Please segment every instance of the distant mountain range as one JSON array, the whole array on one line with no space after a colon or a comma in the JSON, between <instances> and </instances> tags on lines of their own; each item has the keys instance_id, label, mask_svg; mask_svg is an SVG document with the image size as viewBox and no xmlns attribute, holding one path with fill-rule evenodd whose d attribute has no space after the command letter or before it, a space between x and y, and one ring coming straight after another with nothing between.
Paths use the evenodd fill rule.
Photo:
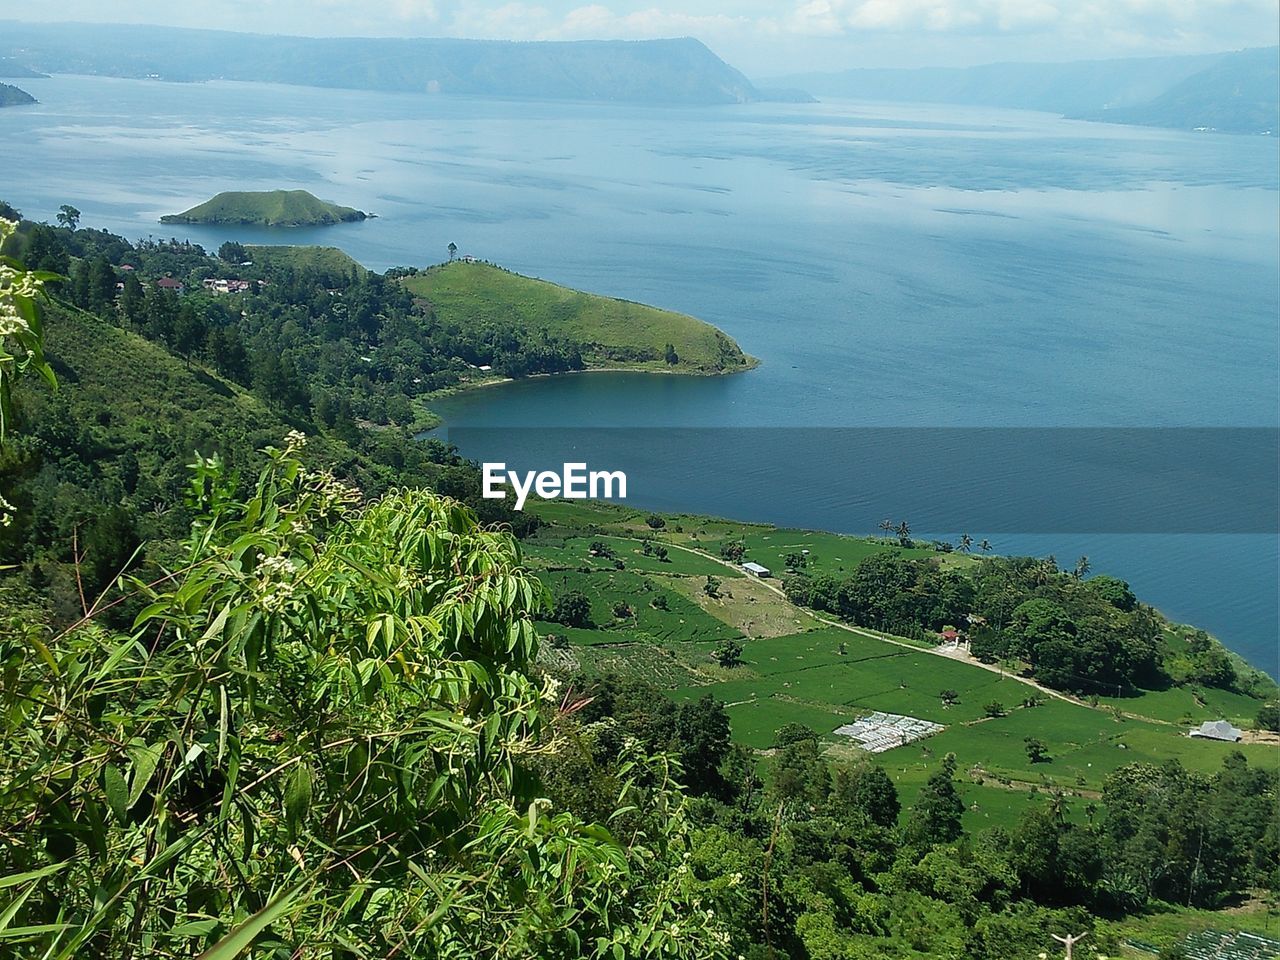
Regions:
<instances>
[{"instance_id":1,"label":"distant mountain range","mask_svg":"<svg viewBox=\"0 0 1280 960\"><path fill-rule=\"evenodd\" d=\"M525 42L438 39L352 38L317 39L127 25L45 24L0 21L0 58L37 71L188 81L219 79L272 82L324 87L536 99L561 99L673 104L712 104L745 102L763 98L750 81L695 39L628 41Z\"/></svg>"},{"instance_id":2,"label":"distant mountain range","mask_svg":"<svg viewBox=\"0 0 1280 960\"><path fill-rule=\"evenodd\" d=\"M0 83L0 108L5 107L30 104L34 104L38 101L25 91L17 87L8 84Z\"/></svg>"},{"instance_id":3,"label":"distant mountain range","mask_svg":"<svg viewBox=\"0 0 1280 960\"><path fill-rule=\"evenodd\" d=\"M1280 132L1280 46L1220 54L1060 63L1009 63L958 69L860 69L837 73L792 75L763 81L771 85L803 88L819 96L867 100L926 102L1004 107L1052 112L1075 118L1186 129L1204 128L1236 133Z\"/></svg>"}]
</instances>

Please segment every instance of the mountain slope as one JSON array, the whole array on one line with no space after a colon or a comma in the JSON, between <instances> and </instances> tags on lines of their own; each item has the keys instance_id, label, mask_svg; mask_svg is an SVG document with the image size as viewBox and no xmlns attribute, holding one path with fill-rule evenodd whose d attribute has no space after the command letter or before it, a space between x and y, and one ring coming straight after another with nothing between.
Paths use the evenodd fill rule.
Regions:
<instances>
[{"instance_id":1,"label":"mountain slope","mask_svg":"<svg viewBox=\"0 0 1280 960\"><path fill-rule=\"evenodd\" d=\"M802 87L820 96L896 102L925 102L1004 107L1058 113L1075 118L1178 128L1210 127L1224 131L1253 133L1276 129L1278 122L1277 64L1280 48L1273 47L1220 54L1062 63L1007 63L955 69L875 69L781 77L768 82Z\"/></svg>"},{"instance_id":2,"label":"mountain slope","mask_svg":"<svg viewBox=\"0 0 1280 960\"><path fill-rule=\"evenodd\" d=\"M1189 129L1204 128L1233 133L1257 133L1280 130L1280 46L1242 51L1223 58L1204 70L1177 84L1163 94L1144 104L1091 114L1084 118L1131 124Z\"/></svg>"},{"instance_id":3,"label":"mountain slope","mask_svg":"<svg viewBox=\"0 0 1280 960\"><path fill-rule=\"evenodd\" d=\"M746 369L753 363L731 338L711 325L688 316L628 301L585 293L481 263L454 261L405 280L406 287L419 296L428 299L436 315L444 322L472 323L480 319L538 331L579 344L589 368L647 368L689 373L712 374ZM674 364L664 358L667 344L674 346L678 359Z\"/></svg>"},{"instance_id":4,"label":"mountain slope","mask_svg":"<svg viewBox=\"0 0 1280 960\"><path fill-rule=\"evenodd\" d=\"M214 79L274 82L326 87L534 99L571 99L663 103L707 104L743 102L759 98L751 83L695 39L628 41L526 42L432 39L287 37L109 24L60 24L53 26L11 22L0 23L0 56L21 54L24 62L45 71L192 81Z\"/></svg>"}]
</instances>

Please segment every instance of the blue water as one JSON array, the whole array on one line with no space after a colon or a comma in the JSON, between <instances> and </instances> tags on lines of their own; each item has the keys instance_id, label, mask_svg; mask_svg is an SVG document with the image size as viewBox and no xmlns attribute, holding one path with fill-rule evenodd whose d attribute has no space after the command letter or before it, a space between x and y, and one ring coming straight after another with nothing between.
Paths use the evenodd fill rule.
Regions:
<instances>
[{"instance_id":1,"label":"blue water","mask_svg":"<svg viewBox=\"0 0 1280 960\"><path fill-rule=\"evenodd\" d=\"M1275 139L1204 135L1067 121L1037 113L949 107L839 103L682 109L474 101L244 84L185 85L62 77L24 82L42 105L0 111L1 195L30 215L51 219L60 203L72 202L90 223L135 237L178 233L213 247L225 239L336 244L372 267L436 262L452 240L461 251L559 282L685 311L719 325L764 363L748 375L711 379L601 375L536 380L453 398L440 406L451 425L946 426L1275 426L1278 418L1277 334L1280 323L1280 144ZM1000 535L998 549L1090 557L1094 569L1115 572L1172 616L1205 625L1257 664L1277 672L1277 538L1273 535L1090 535ZM295 232L160 226L156 221L225 189L267 189L295 186L380 215L366 223ZM798 467L792 496L760 496L731 478L687 489L687 508L741 517L842 528L815 467Z\"/></svg>"}]
</instances>

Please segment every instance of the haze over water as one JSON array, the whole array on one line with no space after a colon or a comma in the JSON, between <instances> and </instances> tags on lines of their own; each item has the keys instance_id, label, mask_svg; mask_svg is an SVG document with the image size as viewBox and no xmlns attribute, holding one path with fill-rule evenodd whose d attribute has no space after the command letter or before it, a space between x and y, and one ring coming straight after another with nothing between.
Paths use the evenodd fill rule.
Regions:
<instances>
[{"instance_id":1,"label":"haze over water","mask_svg":"<svg viewBox=\"0 0 1280 960\"><path fill-rule=\"evenodd\" d=\"M452 426L1275 426L1277 422L1277 329L1280 312L1280 144L1274 138L1217 136L1066 121L1040 114L947 107L836 103L691 109L478 101L243 84L188 85L62 77L22 82L41 106L0 111L0 158L14 176L0 194L32 217L51 220L61 202L81 208L84 222L132 237L179 235L215 248L223 240L336 244L370 267L439 262L451 240L465 253L562 283L687 312L719 325L764 363L749 375L704 379L626 375L542 379L461 395L438 405ZM1065 564L1087 553L1095 570L1118 574L1171 616L1204 625L1258 665L1277 673L1277 538L1273 535L1080 535L993 537L998 551L1053 553ZM302 231L162 226L155 221L227 189L297 188L380 215L365 223ZM760 494L727 476L668 503L669 491L632 491L641 504L841 529L839 497ZM819 491L818 465L797 464L797 488Z\"/></svg>"}]
</instances>

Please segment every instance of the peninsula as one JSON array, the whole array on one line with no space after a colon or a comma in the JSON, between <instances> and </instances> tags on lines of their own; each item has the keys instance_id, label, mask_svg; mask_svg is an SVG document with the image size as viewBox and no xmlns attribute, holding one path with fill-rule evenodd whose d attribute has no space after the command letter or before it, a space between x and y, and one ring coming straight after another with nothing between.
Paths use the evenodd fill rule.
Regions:
<instances>
[{"instance_id":1,"label":"peninsula","mask_svg":"<svg viewBox=\"0 0 1280 960\"><path fill-rule=\"evenodd\" d=\"M0 82L0 108L4 107L34 104L39 102L27 92L15 86Z\"/></svg>"},{"instance_id":2,"label":"peninsula","mask_svg":"<svg viewBox=\"0 0 1280 960\"><path fill-rule=\"evenodd\" d=\"M370 215L356 209L321 200L305 190L276 190L259 192L231 191L220 193L208 201L179 214L163 216L160 222L170 224L227 224L278 227L313 226L362 221Z\"/></svg>"},{"instance_id":3,"label":"peninsula","mask_svg":"<svg viewBox=\"0 0 1280 960\"><path fill-rule=\"evenodd\" d=\"M480 324L510 331L530 332L568 342L581 354L582 369L622 369L709 375L742 371L754 367L759 361L745 354L734 340L710 324L690 316L629 301L582 292L539 279L522 276L494 265L463 257L405 278L404 286L429 305L437 320L445 324Z\"/></svg>"}]
</instances>

